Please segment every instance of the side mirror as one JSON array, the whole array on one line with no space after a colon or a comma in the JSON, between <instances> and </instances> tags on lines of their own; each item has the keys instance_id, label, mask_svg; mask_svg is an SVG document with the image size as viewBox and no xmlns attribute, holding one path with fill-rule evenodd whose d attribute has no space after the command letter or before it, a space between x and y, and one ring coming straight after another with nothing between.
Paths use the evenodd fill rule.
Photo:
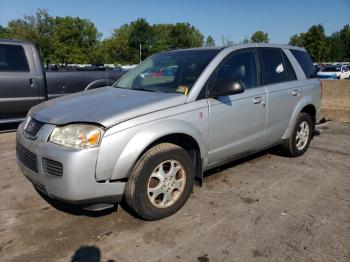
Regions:
<instances>
[{"instance_id":1,"label":"side mirror","mask_svg":"<svg viewBox=\"0 0 350 262\"><path fill-rule=\"evenodd\" d=\"M212 97L225 96L237 94L245 92L244 91L244 87L242 83L238 81L218 81L215 85L213 89L210 93L211 98Z\"/></svg>"}]
</instances>

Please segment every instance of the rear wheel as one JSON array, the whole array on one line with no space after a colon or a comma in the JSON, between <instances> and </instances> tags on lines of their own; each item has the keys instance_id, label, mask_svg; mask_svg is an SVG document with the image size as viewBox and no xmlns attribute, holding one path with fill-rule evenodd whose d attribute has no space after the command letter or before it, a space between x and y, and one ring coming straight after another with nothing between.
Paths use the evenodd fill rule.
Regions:
<instances>
[{"instance_id":1,"label":"rear wheel","mask_svg":"<svg viewBox=\"0 0 350 262\"><path fill-rule=\"evenodd\" d=\"M179 210L186 202L192 190L194 175L194 170L193 165L187 152L179 146L168 143L163 143L153 147L144 154L136 164L130 178L127 183L125 190L125 198L128 205L136 214L147 220L158 220L170 216Z\"/></svg>"},{"instance_id":2,"label":"rear wheel","mask_svg":"<svg viewBox=\"0 0 350 262\"><path fill-rule=\"evenodd\" d=\"M294 128L290 136L284 143L282 147L283 152L292 157L296 157L300 156L305 153L309 146L312 136L314 128L314 124L310 115L302 112L299 115Z\"/></svg>"}]
</instances>

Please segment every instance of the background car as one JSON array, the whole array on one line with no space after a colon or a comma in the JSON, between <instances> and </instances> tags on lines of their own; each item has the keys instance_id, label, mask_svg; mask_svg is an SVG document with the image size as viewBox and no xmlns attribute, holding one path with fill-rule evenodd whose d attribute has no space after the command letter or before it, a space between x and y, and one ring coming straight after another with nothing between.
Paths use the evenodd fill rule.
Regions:
<instances>
[{"instance_id":1,"label":"background car","mask_svg":"<svg viewBox=\"0 0 350 262\"><path fill-rule=\"evenodd\" d=\"M348 67L346 66L328 66L323 68L317 73L317 75L318 77L322 79L344 79L349 78L350 75L350 71Z\"/></svg>"}]
</instances>

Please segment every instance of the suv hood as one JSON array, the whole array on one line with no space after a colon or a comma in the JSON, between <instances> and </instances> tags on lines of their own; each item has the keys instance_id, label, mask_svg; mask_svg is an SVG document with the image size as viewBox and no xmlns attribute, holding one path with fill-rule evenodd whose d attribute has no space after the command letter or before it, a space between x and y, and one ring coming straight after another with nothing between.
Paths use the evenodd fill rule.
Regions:
<instances>
[{"instance_id":1,"label":"suv hood","mask_svg":"<svg viewBox=\"0 0 350 262\"><path fill-rule=\"evenodd\" d=\"M124 121L149 113L176 106L185 103L186 96L174 93L161 93L133 90L124 89L109 87L105 87L65 96L45 102L34 107L29 114L39 121L46 123L58 125L62 125L75 122L88 122L100 124L108 128Z\"/></svg>"}]
</instances>

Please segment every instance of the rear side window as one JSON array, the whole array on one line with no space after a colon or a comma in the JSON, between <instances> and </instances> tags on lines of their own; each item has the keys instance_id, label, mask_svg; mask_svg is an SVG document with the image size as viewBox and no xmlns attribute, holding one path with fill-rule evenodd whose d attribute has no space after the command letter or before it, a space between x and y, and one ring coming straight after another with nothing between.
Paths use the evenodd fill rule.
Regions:
<instances>
[{"instance_id":1,"label":"rear side window","mask_svg":"<svg viewBox=\"0 0 350 262\"><path fill-rule=\"evenodd\" d=\"M306 78L310 79L311 78L317 78L316 69L310 57L307 52L299 50L295 50L291 49L291 52L294 56L300 65L303 70L305 74Z\"/></svg>"},{"instance_id":2,"label":"rear side window","mask_svg":"<svg viewBox=\"0 0 350 262\"><path fill-rule=\"evenodd\" d=\"M4 71L5 72L28 72L29 68L25 53L23 47L18 45L5 45L1 44L0 47L0 72Z\"/></svg>"},{"instance_id":3,"label":"rear side window","mask_svg":"<svg viewBox=\"0 0 350 262\"><path fill-rule=\"evenodd\" d=\"M258 48L258 53L260 66L261 80L263 85L275 84L278 83L287 81L288 77L287 76L287 71L285 67L283 59L282 52L279 48Z\"/></svg>"}]
</instances>

